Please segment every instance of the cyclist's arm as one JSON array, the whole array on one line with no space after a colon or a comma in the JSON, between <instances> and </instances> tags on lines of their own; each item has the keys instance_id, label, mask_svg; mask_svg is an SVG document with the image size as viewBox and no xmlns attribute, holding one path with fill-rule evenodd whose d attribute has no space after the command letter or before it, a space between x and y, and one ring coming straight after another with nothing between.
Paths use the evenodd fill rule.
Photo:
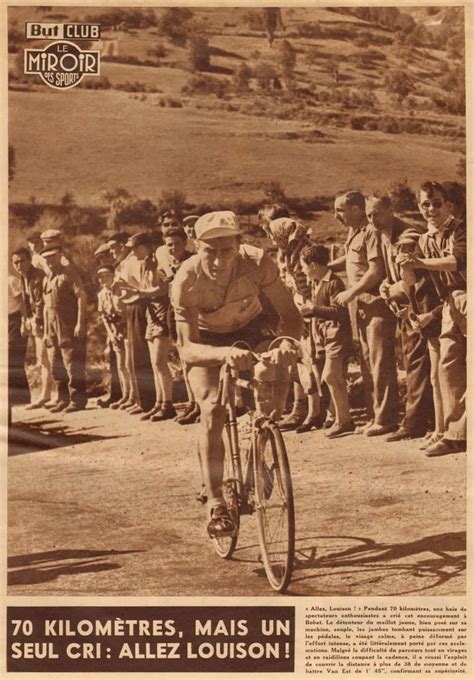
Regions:
<instances>
[{"instance_id":1,"label":"cyclist's arm","mask_svg":"<svg viewBox=\"0 0 474 680\"><path fill-rule=\"evenodd\" d=\"M188 321L177 321L176 324L178 343L182 360L189 366L197 366L208 367L221 365L225 361L229 348L227 347L213 347L199 342L199 332L197 319Z\"/></svg>"},{"instance_id":2,"label":"cyclist's arm","mask_svg":"<svg viewBox=\"0 0 474 680\"><path fill-rule=\"evenodd\" d=\"M264 288L263 293L273 306L280 318L279 335L289 336L298 339L301 337L303 329L303 319L295 303L289 290L279 277L269 285Z\"/></svg>"}]
</instances>

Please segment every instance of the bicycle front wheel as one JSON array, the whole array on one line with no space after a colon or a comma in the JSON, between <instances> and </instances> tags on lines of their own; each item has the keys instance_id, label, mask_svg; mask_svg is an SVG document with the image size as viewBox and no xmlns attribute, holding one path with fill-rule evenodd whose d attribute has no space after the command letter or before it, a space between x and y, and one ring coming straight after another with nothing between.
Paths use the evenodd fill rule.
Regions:
<instances>
[{"instance_id":1,"label":"bicycle front wheel","mask_svg":"<svg viewBox=\"0 0 474 680\"><path fill-rule=\"evenodd\" d=\"M261 428L256 439L254 454L255 493L259 540L263 564L270 584L275 591L282 592L286 589L291 579L295 550L295 529L294 502L290 470L285 445L278 427L272 423L265 423Z\"/></svg>"},{"instance_id":2,"label":"bicycle front wheel","mask_svg":"<svg viewBox=\"0 0 474 680\"><path fill-rule=\"evenodd\" d=\"M215 550L220 557L224 559L229 559L232 555L236 546L238 537L239 521L239 510L238 487L237 481L234 472L234 467L232 455L232 448L230 432L230 427L226 424L223 437L225 453L224 456L224 470L222 490L223 496L230 514L234 522L236 529L235 534L228 536L217 536L212 539Z\"/></svg>"}]
</instances>

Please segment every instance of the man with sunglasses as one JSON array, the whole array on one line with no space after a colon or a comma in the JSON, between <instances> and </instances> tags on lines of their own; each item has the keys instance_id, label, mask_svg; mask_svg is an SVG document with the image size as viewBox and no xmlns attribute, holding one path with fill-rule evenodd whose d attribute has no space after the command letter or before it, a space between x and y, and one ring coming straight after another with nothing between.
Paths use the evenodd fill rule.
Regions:
<instances>
[{"instance_id":1,"label":"man with sunglasses","mask_svg":"<svg viewBox=\"0 0 474 680\"><path fill-rule=\"evenodd\" d=\"M425 449L427 456L431 457L466 451L466 421L465 402L466 380L466 322L465 309L466 275L466 235L459 222L452 214L452 208L445 189L439 182L428 181L421 186L417 194L419 210L427 222L428 230L419 238L419 252L415 254L403 254L399 256L399 263L406 268L423 269L428 271L442 305L441 336L428 340L433 372L439 383L439 396L443 414L444 430L436 441L432 441Z\"/></svg>"}]
</instances>

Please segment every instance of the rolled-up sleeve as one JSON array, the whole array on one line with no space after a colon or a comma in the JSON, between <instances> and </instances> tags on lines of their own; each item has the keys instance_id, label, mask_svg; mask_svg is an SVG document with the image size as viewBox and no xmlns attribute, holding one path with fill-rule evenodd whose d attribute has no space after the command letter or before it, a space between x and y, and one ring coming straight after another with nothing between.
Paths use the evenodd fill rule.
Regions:
<instances>
[{"instance_id":1,"label":"rolled-up sleeve","mask_svg":"<svg viewBox=\"0 0 474 680\"><path fill-rule=\"evenodd\" d=\"M449 247L450 253L455 257L459 271L462 271L466 269L467 259L467 251L466 234L462 229L456 228L451 234Z\"/></svg>"},{"instance_id":2,"label":"rolled-up sleeve","mask_svg":"<svg viewBox=\"0 0 474 680\"><path fill-rule=\"evenodd\" d=\"M170 301L175 313L175 318L177 322L195 323L198 319L198 310L196 294L193 288L196 278L194 272L183 265L177 273L172 285Z\"/></svg>"}]
</instances>

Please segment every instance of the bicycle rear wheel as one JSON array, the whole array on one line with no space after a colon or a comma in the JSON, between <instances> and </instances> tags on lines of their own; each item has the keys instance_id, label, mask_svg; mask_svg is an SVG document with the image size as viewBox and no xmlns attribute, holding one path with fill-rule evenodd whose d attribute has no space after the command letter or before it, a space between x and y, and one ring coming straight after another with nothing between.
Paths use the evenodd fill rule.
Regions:
<instances>
[{"instance_id":1,"label":"bicycle rear wheel","mask_svg":"<svg viewBox=\"0 0 474 680\"><path fill-rule=\"evenodd\" d=\"M225 451L224 458L224 470L222 491L227 507L236 527L235 535L227 536L219 536L212 539L215 550L220 557L224 559L228 559L232 556L238 540L239 516L238 487L236 477L234 473L234 466L232 456L232 451L229 425L226 425L223 437Z\"/></svg>"},{"instance_id":2,"label":"bicycle rear wheel","mask_svg":"<svg viewBox=\"0 0 474 680\"><path fill-rule=\"evenodd\" d=\"M295 549L295 529L294 502L290 470L285 445L281 434L276 425L272 423L264 423L257 436L254 453L254 466L256 509L260 547L265 571L270 584L275 591L282 592L286 589L291 579Z\"/></svg>"}]
</instances>

